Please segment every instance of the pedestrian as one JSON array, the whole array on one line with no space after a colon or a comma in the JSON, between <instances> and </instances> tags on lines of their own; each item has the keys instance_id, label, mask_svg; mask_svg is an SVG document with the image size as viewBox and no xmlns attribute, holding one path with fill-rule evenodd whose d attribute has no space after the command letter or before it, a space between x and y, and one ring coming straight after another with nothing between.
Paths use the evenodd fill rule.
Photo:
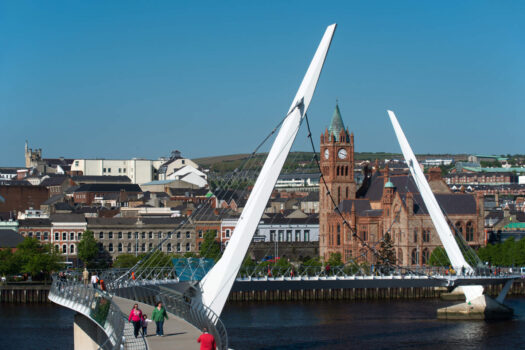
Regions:
<instances>
[{"instance_id":1,"label":"pedestrian","mask_svg":"<svg viewBox=\"0 0 525 350\"><path fill-rule=\"evenodd\" d=\"M133 323L134 329L134 334L135 338L137 338L139 333L139 331L142 325L142 311L139 309L138 304L134 304L129 316L128 321Z\"/></svg>"},{"instance_id":2,"label":"pedestrian","mask_svg":"<svg viewBox=\"0 0 525 350\"><path fill-rule=\"evenodd\" d=\"M96 276L96 272L94 272L91 277L91 282L94 289L98 288L97 287L98 282L99 280L97 274Z\"/></svg>"},{"instance_id":3,"label":"pedestrian","mask_svg":"<svg viewBox=\"0 0 525 350\"><path fill-rule=\"evenodd\" d=\"M201 344L200 346L200 350L216 350L216 343L214 338L213 335L209 334L207 328L203 328L203 334L201 334L197 340L197 342Z\"/></svg>"},{"instance_id":4,"label":"pedestrian","mask_svg":"<svg viewBox=\"0 0 525 350\"><path fill-rule=\"evenodd\" d=\"M141 326L142 325L143 336L146 337L147 335L147 331L148 323L150 323L153 321L150 319L148 319L148 315L144 314L142 316Z\"/></svg>"},{"instance_id":5,"label":"pedestrian","mask_svg":"<svg viewBox=\"0 0 525 350\"><path fill-rule=\"evenodd\" d=\"M164 321L168 319L168 316L166 311L162 304L162 302L158 302L156 307L154 309L152 315L152 320L155 321L156 325L156 335L161 337L164 336L163 326L164 322Z\"/></svg>"},{"instance_id":6,"label":"pedestrian","mask_svg":"<svg viewBox=\"0 0 525 350\"><path fill-rule=\"evenodd\" d=\"M88 268L84 268L83 275L82 273L83 281L84 285L87 286L89 282L89 273L87 269Z\"/></svg>"},{"instance_id":7,"label":"pedestrian","mask_svg":"<svg viewBox=\"0 0 525 350\"><path fill-rule=\"evenodd\" d=\"M100 279L99 284L101 290L103 291L107 290L106 289L105 285L104 280Z\"/></svg>"}]
</instances>

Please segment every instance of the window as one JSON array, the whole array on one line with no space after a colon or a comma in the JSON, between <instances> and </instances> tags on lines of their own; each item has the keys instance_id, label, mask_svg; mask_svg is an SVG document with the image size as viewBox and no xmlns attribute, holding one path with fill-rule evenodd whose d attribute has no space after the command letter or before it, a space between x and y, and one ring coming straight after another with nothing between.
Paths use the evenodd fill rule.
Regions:
<instances>
[{"instance_id":1,"label":"window","mask_svg":"<svg viewBox=\"0 0 525 350\"><path fill-rule=\"evenodd\" d=\"M142 243L141 248L142 252L145 252L146 250L146 243Z\"/></svg>"},{"instance_id":2,"label":"window","mask_svg":"<svg viewBox=\"0 0 525 350\"><path fill-rule=\"evenodd\" d=\"M57 241L59 240L59 233L57 232L55 232L54 236L54 240Z\"/></svg>"},{"instance_id":3,"label":"window","mask_svg":"<svg viewBox=\"0 0 525 350\"><path fill-rule=\"evenodd\" d=\"M270 230L270 241L276 241L276 231L274 230Z\"/></svg>"},{"instance_id":4,"label":"window","mask_svg":"<svg viewBox=\"0 0 525 350\"><path fill-rule=\"evenodd\" d=\"M127 235L128 239L131 239L132 237L132 233L130 232L129 231Z\"/></svg>"},{"instance_id":5,"label":"window","mask_svg":"<svg viewBox=\"0 0 525 350\"><path fill-rule=\"evenodd\" d=\"M118 252L122 252L123 247L122 244L123 243L118 243Z\"/></svg>"},{"instance_id":6,"label":"window","mask_svg":"<svg viewBox=\"0 0 525 350\"><path fill-rule=\"evenodd\" d=\"M463 235L463 227L462 223L458 221L455 225L456 232L459 234Z\"/></svg>"},{"instance_id":7,"label":"window","mask_svg":"<svg viewBox=\"0 0 525 350\"><path fill-rule=\"evenodd\" d=\"M41 239L41 234L38 230L35 234L35 238L39 240Z\"/></svg>"},{"instance_id":8,"label":"window","mask_svg":"<svg viewBox=\"0 0 525 350\"><path fill-rule=\"evenodd\" d=\"M134 238L137 239L138 239L138 232L135 232L134 234Z\"/></svg>"},{"instance_id":9,"label":"window","mask_svg":"<svg viewBox=\"0 0 525 350\"><path fill-rule=\"evenodd\" d=\"M278 230L278 241L281 242L284 240L284 230Z\"/></svg>"},{"instance_id":10,"label":"window","mask_svg":"<svg viewBox=\"0 0 525 350\"><path fill-rule=\"evenodd\" d=\"M104 233L103 232L99 232L99 239L103 239L104 237Z\"/></svg>"},{"instance_id":11,"label":"window","mask_svg":"<svg viewBox=\"0 0 525 350\"><path fill-rule=\"evenodd\" d=\"M82 236L82 232L79 232L77 236L79 241L80 239L81 241Z\"/></svg>"},{"instance_id":12,"label":"window","mask_svg":"<svg viewBox=\"0 0 525 350\"><path fill-rule=\"evenodd\" d=\"M126 168L123 168L123 173L126 173Z\"/></svg>"},{"instance_id":13,"label":"window","mask_svg":"<svg viewBox=\"0 0 525 350\"><path fill-rule=\"evenodd\" d=\"M106 173L106 168L103 168L103 173Z\"/></svg>"},{"instance_id":14,"label":"window","mask_svg":"<svg viewBox=\"0 0 525 350\"><path fill-rule=\"evenodd\" d=\"M198 246L199 252L201 249L202 242L199 242Z\"/></svg>"},{"instance_id":15,"label":"window","mask_svg":"<svg viewBox=\"0 0 525 350\"><path fill-rule=\"evenodd\" d=\"M171 243L168 243L167 246L167 251L170 252L172 251L172 247Z\"/></svg>"},{"instance_id":16,"label":"window","mask_svg":"<svg viewBox=\"0 0 525 350\"><path fill-rule=\"evenodd\" d=\"M427 243L430 242L430 229L423 229L422 233L423 235L423 242Z\"/></svg>"},{"instance_id":17,"label":"window","mask_svg":"<svg viewBox=\"0 0 525 350\"><path fill-rule=\"evenodd\" d=\"M127 252L131 252L132 250L132 248L131 243L128 243L127 248Z\"/></svg>"},{"instance_id":18,"label":"window","mask_svg":"<svg viewBox=\"0 0 525 350\"><path fill-rule=\"evenodd\" d=\"M67 240L67 234L68 233L64 232L62 234L62 240L65 241Z\"/></svg>"},{"instance_id":19,"label":"window","mask_svg":"<svg viewBox=\"0 0 525 350\"><path fill-rule=\"evenodd\" d=\"M418 239L418 233L417 229L414 229L413 236L413 242L416 243L417 243Z\"/></svg>"},{"instance_id":20,"label":"window","mask_svg":"<svg viewBox=\"0 0 525 350\"><path fill-rule=\"evenodd\" d=\"M121 173L121 170L123 169L119 168L118 169L118 173Z\"/></svg>"},{"instance_id":21,"label":"window","mask_svg":"<svg viewBox=\"0 0 525 350\"><path fill-rule=\"evenodd\" d=\"M340 224L337 224L337 244L338 246L341 245L340 233L341 231Z\"/></svg>"},{"instance_id":22,"label":"window","mask_svg":"<svg viewBox=\"0 0 525 350\"><path fill-rule=\"evenodd\" d=\"M190 243L186 243L186 250L187 252L190 251Z\"/></svg>"},{"instance_id":23,"label":"window","mask_svg":"<svg viewBox=\"0 0 525 350\"><path fill-rule=\"evenodd\" d=\"M46 240L46 242L49 238L49 232L45 231L44 234L44 240Z\"/></svg>"},{"instance_id":24,"label":"window","mask_svg":"<svg viewBox=\"0 0 525 350\"><path fill-rule=\"evenodd\" d=\"M113 239L113 232L109 232L108 235L108 239Z\"/></svg>"},{"instance_id":25,"label":"window","mask_svg":"<svg viewBox=\"0 0 525 350\"><path fill-rule=\"evenodd\" d=\"M171 239L172 237L173 232L168 232L167 234L167 238Z\"/></svg>"},{"instance_id":26,"label":"window","mask_svg":"<svg viewBox=\"0 0 525 350\"><path fill-rule=\"evenodd\" d=\"M181 237L181 233L179 230L176 234L177 239L180 239Z\"/></svg>"},{"instance_id":27,"label":"window","mask_svg":"<svg viewBox=\"0 0 525 350\"><path fill-rule=\"evenodd\" d=\"M55 247L55 251L57 251L58 252L60 248L58 244L57 244L53 247Z\"/></svg>"},{"instance_id":28,"label":"window","mask_svg":"<svg viewBox=\"0 0 525 350\"><path fill-rule=\"evenodd\" d=\"M144 232L142 232L141 237L143 239L147 238L146 237L146 233Z\"/></svg>"},{"instance_id":29,"label":"window","mask_svg":"<svg viewBox=\"0 0 525 350\"><path fill-rule=\"evenodd\" d=\"M159 238L157 239L162 239L162 232L158 232L157 237Z\"/></svg>"},{"instance_id":30,"label":"window","mask_svg":"<svg viewBox=\"0 0 525 350\"><path fill-rule=\"evenodd\" d=\"M295 230L295 241L298 242L300 241L301 235L301 230Z\"/></svg>"},{"instance_id":31,"label":"window","mask_svg":"<svg viewBox=\"0 0 525 350\"><path fill-rule=\"evenodd\" d=\"M198 236L199 238L203 238L203 231L201 230L198 231Z\"/></svg>"},{"instance_id":32,"label":"window","mask_svg":"<svg viewBox=\"0 0 525 350\"><path fill-rule=\"evenodd\" d=\"M422 264L424 265L428 264L429 260L429 251L426 247L424 250L423 248L422 255Z\"/></svg>"},{"instance_id":33,"label":"window","mask_svg":"<svg viewBox=\"0 0 525 350\"><path fill-rule=\"evenodd\" d=\"M227 238L230 237L230 230L228 229L225 230L225 235Z\"/></svg>"},{"instance_id":34,"label":"window","mask_svg":"<svg viewBox=\"0 0 525 350\"><path fill-rule=\"evenodd\" d=\"M75 237L75 233L74 232L70 232L70 240L73 241L76 239L73 237Z\"/></svg>"},{"instance_id":35,"label":"window","mask_svg":"<svg viewBox=\"0 0 525 350\"><path fill-rule=\"evenodd\" d=\"M149 234L149 239L153 239L153 232L150 231Z\"/></svg>"},{"instance_id":36,"label":"window","mask_svg":"<svg viewBox=\"0 0 525 350\"><path fill-rule=\"evenodd\" d=\"M62 252L63 254L67 254L67 246L64 244L62 247Z\"/></svg>"},{"instance_id":37,"label":"window","mask_svg":"<svg viewBox=\"0 0 525 350\"><path fill-rule=\"evenodd\" d=\"M113 243L110 242L108 246L108 250L109 252L113 252Z\"/></svg>"},{"instance_id":38,"label":"window","mask_svg":"<svg viewBox=\"0 0 525 350\"><path fill-rule=\"evenodd\" d=\"M286 233L286 241L291 242L292 240L292 230L287 230Z\"/></svg>"},{"instance_id":39,"label":"window","mask_svg":"<svg viewBox=\"0 0 525 350\"><path fill-rule=\"evenodd\" d=\"M304 240L305 242L309 242L310 240L309 230L304 230Z\"/></svg>"},{"instance_id":40,"label":"window","mask_svg":"<svg viewBox=\"0 0 525 350\"><path fill-rule=\"evenodd\" d=\"M469 221L466 226L466 241L470 242L473 241L474 241L474 228L472 222Z\"/></svg>"},{"instance_id":41,"label":"window","mask_svg":"<svg viewBox=\"0 0 525 350\"><path fill-rule=\"evenodd\" d=\"M412 265L419 265L419 256L418 251L417 249L413 249L411 255L411 261Z\"/></svg>"},{"instance_id":42,"label":"window","mask_svg":"<svg viewBox=\"0 0 525 350\"><path fill-rule=\"evenodd\" d=\"M27 234L27 236L31 238L32 236L33 238L33 232L29 231Z\"/></svg>"},{"instance_id":43,"label":"window","mask_svg":"<svg viewBox=\"0 0 525 350\"><path fill-rule=\"evenodd\" d=\"M149 251L152 251L153 249L153 244L151 243L149 243L148 248Z\"/></svg>"},{"instance_id":44,"label":"window","mask_svg":"<svg viewBox=\"0 0 525 350\"><path fill-rule=\"evenodd\" d=\"M108 168L108 173L112 172L111 171L111 168Z\"/></svg>"},{"instance_id":45,"label":"window","mask_svg":"<svg viewBox=\"0 0 525 350\"><path fill-rule=\"evenodd\" d=\"M118 239L122 239L123 235L122 236L122 232L118 232Z\"/></svg>"},{"instance_id":46,"label":"window","mask_svg":"<svg viewBox=\"0 0 525 350\"><path fill-rule=\"evenodd\" d=\"M190 237L190 231L186 231L186 238L189 239Z\"/></svg>"},{"instance_id":47,"label":"window","mask_svg":"<svg viewBox=\"0 0 525 350\"><path fill-rule=\"evenodd\" d=\"M179 243L177 243L177 252L180 252L181 250L181 244Z\"/></svg>"}]
</instances>

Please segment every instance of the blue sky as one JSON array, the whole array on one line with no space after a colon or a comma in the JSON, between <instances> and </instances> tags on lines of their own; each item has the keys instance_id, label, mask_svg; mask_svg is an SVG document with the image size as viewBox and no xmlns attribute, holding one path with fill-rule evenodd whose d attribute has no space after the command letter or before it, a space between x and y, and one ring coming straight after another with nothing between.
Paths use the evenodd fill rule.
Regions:
<instances>
[{"instance_id":1,"label":"blue sky","mask_svg":"<svg viewBox=\"0 0 525 350\"><path fill-rule=\"evenodd\" d=\"M356 151L400 151L385 109L394 109L416 153L525 153L523 145L525 98L525 1L513 1L191 1L5 1L0 3L0 166L23 165L23 145L27 138L32 147L43 148L44 157L105 158L157 157L167 155L171 149L180 149L186 157L194 157L250 152L287 110L327 25L337 21L338 27L309 114L315 140L328 124L338 98L345 125L355 132ZM294 150L310 150L303 132L298 136Z\"/></svg>"}]
</instances>

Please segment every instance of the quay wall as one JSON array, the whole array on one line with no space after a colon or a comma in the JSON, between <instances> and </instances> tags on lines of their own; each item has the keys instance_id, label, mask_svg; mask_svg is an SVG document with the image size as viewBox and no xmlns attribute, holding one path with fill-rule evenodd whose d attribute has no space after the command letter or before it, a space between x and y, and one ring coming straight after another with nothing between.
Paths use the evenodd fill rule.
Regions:
<instances>
[{"instance_id":1,"label":"quay wall","mask_svg":"<svg viewBox=\"0 0 525 350\"><path fill-rule=\"evenodd\" d=\"M33 285L4 285L0 286L0 303L50 303L48 296L50 288L50 285L37 284Z\"/></svg>"},{"instance_id":2,"label":"quay wall","mask_svg":"<svg viewBox=\"0 0 525 350\"><path fill-rule=\"evenodd\" d=\"M410 299L439 298L442 293L451 292L445 287L406 287L404 288L343 288L321 289L281 290L263 290L241 291L234 291L230 293L228 301L233 302L256 301L298 301L321 300L381 300ZM525 281L521 281L514 283L507 295L507 296L525 296ZM486 294L493 296L497 296L504 285L489 285L485 286Z\"/></svg>"}]
</instances>

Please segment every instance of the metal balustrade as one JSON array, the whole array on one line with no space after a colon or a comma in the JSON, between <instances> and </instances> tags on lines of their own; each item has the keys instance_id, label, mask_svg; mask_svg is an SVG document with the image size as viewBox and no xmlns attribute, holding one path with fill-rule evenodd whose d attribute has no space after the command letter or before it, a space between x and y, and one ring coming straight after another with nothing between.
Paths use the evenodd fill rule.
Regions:
<instances>
[{"instance_id":1,"label":"metal balustrade","mask_svg":"<svg viewBox=\"0 0 525 350\"><path fill-rule=\"evenodd\" d=\"M128 349L138 350L147 349L146 341L141 338L134 338L132 326L126 321L126 317L119 308L112 300L112 296L108 293L99 289L84 285L81 281L77 273L65 275L53 275L53 282L49 294L49 299L55 303L76 311L91 319L95 323L102 329L107 337L107 339L103 344L99 344L99 348L105 350Z\"/></svg>"}]
</instances>

